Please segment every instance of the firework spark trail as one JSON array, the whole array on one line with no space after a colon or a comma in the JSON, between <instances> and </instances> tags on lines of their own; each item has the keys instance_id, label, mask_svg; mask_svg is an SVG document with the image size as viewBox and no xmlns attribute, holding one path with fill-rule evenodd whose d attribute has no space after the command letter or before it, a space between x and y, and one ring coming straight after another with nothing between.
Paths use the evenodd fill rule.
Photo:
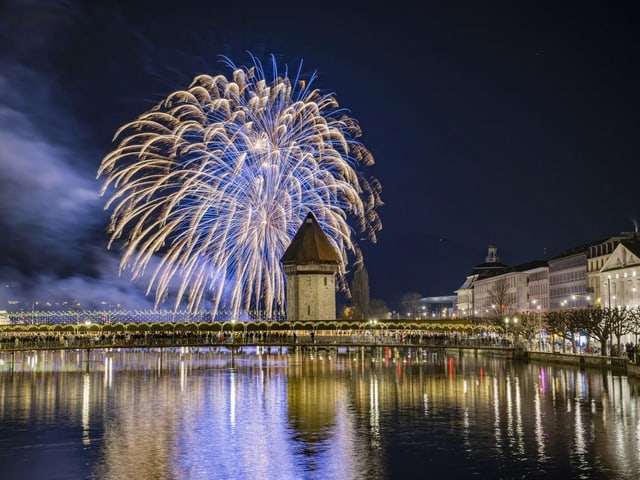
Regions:
<instances>
[{"instance_id":1,"label":"firework spark trail","mask_svg":"<svg viewBox=\"0 0 640 480\"><path fill-rule=\"evenodd\" d=\"M268 318L284 309L286 280L279 260L309 211L313 213L343 260L336 279L340 290L348 289L345 276L349 258L356 264L362 261L361 251L353 237L355 232L364 232L373 243L382 225L376 210L382 204L380 183L373 177L366 178L361 169L375 163L369 151L355 139L361 136L359 124L340 108L334 96L311 88L316 73L306 80L301 78L302 62L294 78L290 80L286 67L282 77L272 56L272 77L269 82L260 61L251 55L252 65L240 68L224 56L223 60L232 71L232 80L219 76L198 75L187 90L174 92L148 112L120 128L113 138L119 145L103 159L97 175L106 177L100 195L109 196L104 209L112 209L108 249L124 238L120 270L130 269L134 279L144 276L154 257L160 257L149 279L147 294L155 290L156 305L175 294L175 308L183 304L192 311L211 301L214 318L222 307L234 315L258 309Z\"/></svg>"}]
</instances>

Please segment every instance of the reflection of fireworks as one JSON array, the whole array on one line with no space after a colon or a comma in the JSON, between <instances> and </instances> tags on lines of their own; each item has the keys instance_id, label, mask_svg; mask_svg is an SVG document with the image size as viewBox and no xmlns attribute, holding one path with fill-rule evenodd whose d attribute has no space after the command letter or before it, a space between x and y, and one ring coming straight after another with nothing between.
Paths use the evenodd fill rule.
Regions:
<instances>
[{"instance_id":1,"label":"reflection of fireworks","mask_svg":"<svg viewBox=\"0 0 640 480\"><path fill-rule=\"evenodd\" d=\"M237 67L227 58L224 63L233 70L233 79L201 75L195 78L188 90L174 92L155 107L119 129L114 138L120 145L103 159L97 175L106 177L101 194L113 190L104 208L112 208L109 248L121 236L127 237L120 269L131 269L135 278L141 278L155 253L162 257L150 278L147 293L155 290L156 304L168 297L170 284L177 282L176 308L184 301L191 311L212 297L214 316L223 306L234 314L254 309L264 311L268 317L285 306L285 277L279 260L308 212L312 211L343 260L337 278L340 288L347 288L344 275L348 255L353 255L355 263L362 260L348 221L373 242L381 225L375 209L381 205L379 181L365 178L358 168L374 164L370 152L354 139L360 136L359 124L340 109L334 96L310 88L316 74L304 81L299 69L295 78L280 76L272 58L273 76L268 82L260 62L252 56L252 67Z\"/></svg>"}]
</instances>

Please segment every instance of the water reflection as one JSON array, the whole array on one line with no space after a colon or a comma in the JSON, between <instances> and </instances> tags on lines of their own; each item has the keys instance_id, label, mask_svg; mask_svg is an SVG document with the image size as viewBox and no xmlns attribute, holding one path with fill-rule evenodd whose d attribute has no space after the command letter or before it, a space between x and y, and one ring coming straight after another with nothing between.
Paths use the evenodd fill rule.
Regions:
<instances>
[{"instance_id":1,"label":"water reflection","mask_svg":"<svg viewBox=\"0 0 640 480\"><path fill-rule=\"evenodd\" d=\"M514 478L553 478L559 476L590 478L635 478L640 468L640 421L637 382L605 371L516 363L497 358L449 355L431 351L382 349L372 352L287 352L171 351L53 352L21 353L0 357L0 467L8 478L190 479L233 478L324 479L399 478L422 471L427 476Z\"/></svg>"}]
</instances>

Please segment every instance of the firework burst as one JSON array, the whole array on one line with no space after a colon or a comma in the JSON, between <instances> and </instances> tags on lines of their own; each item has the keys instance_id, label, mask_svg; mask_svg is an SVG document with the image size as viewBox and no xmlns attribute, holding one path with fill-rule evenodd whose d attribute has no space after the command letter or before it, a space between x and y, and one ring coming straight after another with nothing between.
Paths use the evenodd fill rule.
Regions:
<instances>
[{"instance_id":1,"label":"firework burst","mask_svg":"<svg viewBox=\"0 0 640 480\"><path fill-rule=\"evenodd\" d=\"M174 92L149 111L119 129L113 137L118 146L104 157L97 173L105 178L100 195L108 197L104 209L112 209L108 249L116 243L122 247L121 270L130 270L134 279L143 277L149 267L147 294L155 292L156 305L175 295L174 308L184 305L191 311L205 307L212 310L215 318L222 309L234 315L259 310L268 319L285 308L286 279L279 260L310 210L343 260L337 276L339 289L347 290L346 269L350 259L356 265L363 259L354 237L360 233L375 243L381 223L376 210L382 204L380 183L373 177L365 177L362 169L375 163L371 154L357 139L361 134L359 124L340 107L334 95L311 87L317 74L302 79L302 61L291 79L286 68L279 74L275 59L271 57L272 75L268 78L260 61L251 55L251 65L238 67L227 57L222 58L232 77L198 75L187 90Z\"/></svg>"}]
</instances>

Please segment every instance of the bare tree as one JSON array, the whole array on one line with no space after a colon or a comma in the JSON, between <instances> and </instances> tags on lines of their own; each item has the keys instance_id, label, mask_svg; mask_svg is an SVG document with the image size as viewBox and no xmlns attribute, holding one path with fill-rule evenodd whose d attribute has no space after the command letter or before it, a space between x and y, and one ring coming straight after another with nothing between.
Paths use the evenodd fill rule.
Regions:
<instances>
[{"instance_id":1,"label":"bare tree","mask_svg":"<svg viewBox=\"0 0 640 480\"><path fill-rule=\"evenodd\" d=\"M611 324L612 340L614 335L616 338L616 351L611 353L621 354L621 337L625 335L633 332L633 317L629 307L623 306L625 307L619 307L607 309L608 310L607 315Z\"/></svg>"},{"instance_id":2,"label":"bare tree","mask_svg":"<svg viewBox=\"0 0 640 480\"><path fill-rule=\"evenodd\" d=\"M539 316L532 312L523 312L518 315L518 322L513 327L517 335L522 335L526 339L534 339L536 335L540 329L540 323Z\"/></svg>"},{"instance_id":3,"label":"bare tree","mask_svg":"<svg viewBox=\"0 0 640 480\"><path fill-rule=\"evenodd\" d=\"M632 331L629 333L633 333L635 336L635 341L636 347L638 342L638 336L640 332L640 307L634 307L636 308L631 308L629 312Z\"/></svg>"},{"instance_id":4,"label":"bare tree","mask_svg":"<svg viewBox=\"0 0 640 480\"><path fill-rule=\"evenodd\" d=\"M563 340L562 345L562 351L566 353L566 341L568 338L568 333L570 329L569 324L569 318L565 312L551 311L544 314L546 324L548 332L552 334L552 340L554 336L558 336ZM552 350L555 353L555 342L552 341Z\"/></svg>"},{"instance_id":5,"label":"bare tree","mask_svg":"<svg viewBox=\"0 0 640 480\"><path fill-rule=\"evenodd\" d=\"M401 316L408 314L414 315L414 319L418 315L417 313L420 307L420 300L422 297L419 293L415 292L409 292L402 295L400 303L401 312Z\"/></svg>"},{"instance_id":6,"label":"bare tree","mask_svg":"<svg viewBox=\"0 0 640 480\"><path fill-rule=\"evenodd\" d=\"M640 310L639 306L634 308L630 308L629 313L630 317L631 331L630 333L634 334L635 338L635 343L632 344L632 350L628 354L632 353L633 357L629 356L633 361L637 363L638 355L638 335L640 331Z\"/></svg>"},{"instance_id":7,"label":"bare tree","mask_svg":"<svg viewBox=\"0 0 640 480\"><path fill-rule=\"evenodd\" d=\"M593 313L594 308L578 308L562 313L568 317L567 330L567 339L571 340L573 353L577 353L578 345L578 340L582 332L589 335L590 327L598 318L598 314Z\"/></svg>"},{"instance_id":8,"label":"bare tree","mask_svg":"<svg viewBox=\"0 0 640 480\"><path fill-rule=\"evenodd\" d=\"M608 319L608 308L603 308L597 307L595 308L582 309L584 316L582 319L584 329L590 336L594 338L600 343L601 355L605 356L608 355L608 344L612 334L611 323Z\"/></svg>"},{"instance_id":9,"label":"bare tree","mask_svg":"<svg viewBox=\"0 0 640 480\"><path fill-rule=\"evenodd\" d=\"M384 319L388 318L389 314L389 310L386 304L383 300L379 299L372 299L369 304L369 316L375 319Z\"/></svg>"},{"instance_id":10,"label":"bare tree","mask_svg":"<svg viewBox=\"0 0 640 480\"><path fill-rule=\"evenodd\" d=\"M498 316L507 313L508 313L512 310L513 304L513 300L509 294L508 289L508 285L506 279L497 279L493 284L492 288L488 292L491 303L496 307Z\"/></svg>"}]
</instances>

